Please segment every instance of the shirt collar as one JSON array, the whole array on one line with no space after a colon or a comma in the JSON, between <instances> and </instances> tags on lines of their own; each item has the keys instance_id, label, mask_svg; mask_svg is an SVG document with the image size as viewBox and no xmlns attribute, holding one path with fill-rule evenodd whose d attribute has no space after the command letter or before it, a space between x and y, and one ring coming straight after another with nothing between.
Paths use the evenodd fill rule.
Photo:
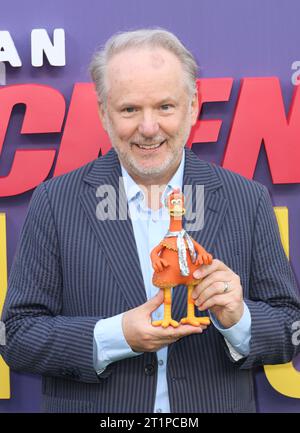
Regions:
<instances>
[{"instance_id":1,"label":"shirt collar","mask_svg":"<svg viewBox=\"0 0 300 433\"><path fill-rule=\"evenodd\" d=\"M121 167L124 184L125 191L127 198L128 202L144 198L143 197L143 192L139 186L132 178L125 169L121 163ZM164 203L164 200L168 193L175 188L179 188L182 190L183 179L185 159L185 149L183 149L182 158L179 166L175 173L168 183L166 187L162 196L162 203Z\"/></svg>"}]
</instances>

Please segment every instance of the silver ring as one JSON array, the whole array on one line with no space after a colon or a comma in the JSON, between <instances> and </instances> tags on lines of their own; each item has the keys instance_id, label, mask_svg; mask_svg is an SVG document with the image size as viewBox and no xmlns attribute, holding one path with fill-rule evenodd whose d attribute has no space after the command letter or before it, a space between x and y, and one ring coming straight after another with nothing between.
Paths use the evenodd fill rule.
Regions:
<instances>
[{"instance_id":1,"label":"silver ring","mask_svg":"<svg viewBox=\"0 0 300 433\"><path fill-rule=\"evenodd\" d=\"M224 288L223 293L225 293L229 291L229 282L224 282Z\"/></svg>"}]
</instances>

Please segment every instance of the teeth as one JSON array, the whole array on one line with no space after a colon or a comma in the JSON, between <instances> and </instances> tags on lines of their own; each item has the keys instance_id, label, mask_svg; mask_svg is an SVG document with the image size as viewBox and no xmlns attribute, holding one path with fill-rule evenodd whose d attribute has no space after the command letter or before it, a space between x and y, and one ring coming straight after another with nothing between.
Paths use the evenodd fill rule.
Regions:
<instances>
[{"instance_id":1,"label":"teeth","mask_svg":"<svg viewBox=\"0 0 300 433\"><path fill-rule=\"evenodd\" d=\"M142 145L138 145L139 148L144 149L148 149L146 150L150 149L154 149L159 147L162 143L157 143L159 144L149 145L144 146Z\"/></svg>"}]
</instances>

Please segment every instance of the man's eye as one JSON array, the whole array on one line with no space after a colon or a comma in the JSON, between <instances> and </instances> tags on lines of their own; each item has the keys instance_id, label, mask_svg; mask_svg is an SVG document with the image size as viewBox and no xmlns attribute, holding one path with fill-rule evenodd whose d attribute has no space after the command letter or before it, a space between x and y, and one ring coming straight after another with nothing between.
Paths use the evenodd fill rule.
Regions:
<instances>
[{"instance_id":1,"label":"man's eye","mask_svg":"<svg viewBox=\"0 0 300 433\"><path fill-rule=\"evenodd\" d=\"M161 108L163 111L167 111L171 109L171 105L169 104L165 104L161 106Z\"/></svg>"},{"instance_id":2,"label":"man's eye","mask_svg":"<svg viewBox=\"0 0 300 433\"><path fill-rule=\"evenodd\" d=\"M134 112L136 111L135 107L126 107L122 109L122 112L127 113L129 114Z\"/></svg>"}]
</instances>

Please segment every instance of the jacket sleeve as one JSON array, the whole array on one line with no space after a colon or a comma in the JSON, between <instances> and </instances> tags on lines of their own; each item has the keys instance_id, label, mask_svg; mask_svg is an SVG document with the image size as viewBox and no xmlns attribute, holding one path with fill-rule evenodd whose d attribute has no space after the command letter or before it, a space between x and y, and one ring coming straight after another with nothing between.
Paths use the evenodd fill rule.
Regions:
<instances>
[{"instance_id":1,"label":"jacket sleeve","mask_svg":"<svg viewBox=\"0 0 300 433\"><path fill-rule=\"evenodd\" d=\"M14 370L72 379L87 382L100 382L93 367L93 333L95 325L101 317L69 317L62 315L63 289L63 278L62 274L58 239L45 184L43 182L34 192L29 207L8 281L8 290L2 316L6 329L6 346L1 346L0 350L7 364Z\"/></svg>"},{"instance_id":2,"label":"jacket sleeve","mask_svg":"<svg viewBox=\"0 0 300 433\"><path fill-rule=\"evenodd\" d=\"M250 352L248 356L241 361L240 368L244 369L263 364L278 364L290 362L299 352L300 346L293 344L293 323L300 320L300 311L299 292L293 272L284 251L281 241L277 222L267 188L263 186L258 205L253 236L249 299L244 299L251 313L251 329Z\"/></svg>"}]
</instances>

